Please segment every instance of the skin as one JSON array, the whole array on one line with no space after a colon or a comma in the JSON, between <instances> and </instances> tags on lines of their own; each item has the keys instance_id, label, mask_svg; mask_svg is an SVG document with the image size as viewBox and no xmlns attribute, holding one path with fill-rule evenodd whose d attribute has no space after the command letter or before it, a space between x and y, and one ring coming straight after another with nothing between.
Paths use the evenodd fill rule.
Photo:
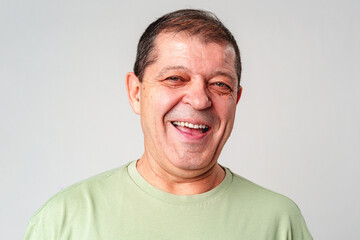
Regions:
<instances>
[{"instance_id":1,"label":"skin","mask_svg":"<svg viewBox=\"0 0 360 240\"><path fill-rule=\"evenodd\" d=\"M142 84L133 72L126 75L126 83L129 101L135 113L140 115L144 138L145 151L137 165L137 169L144 179L157 188L178 195L190 195L202 193L210 190L220 184L226 174L217 162L220 153L232 130L235 116L236 106L240 98L242 89L237 87L237 76L234 62L235 56L234 49L229 45L223 45L215 43L204 43L196 37L180 33L160 33L155 41L156 61L145 69ZM174 121L180 121L208 126L208 130L205 132L184 127L174 126Z\"/></svg>"}]
</instances>

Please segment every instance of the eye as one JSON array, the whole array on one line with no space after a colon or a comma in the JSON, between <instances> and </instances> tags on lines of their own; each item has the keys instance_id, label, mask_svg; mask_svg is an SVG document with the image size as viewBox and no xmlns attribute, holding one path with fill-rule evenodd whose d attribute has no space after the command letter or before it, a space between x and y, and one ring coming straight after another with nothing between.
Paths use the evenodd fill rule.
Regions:
<instances>
[{"instance_id":1,"label":"eye","mask_svg":"<svg viewBox=\"0 0 360 240\"><path fill-rule=\"evenodd\" d=\"M164 80L162 81L165 86L172 87L172 88L176 87L180 87L185 85L187 81L186 80L185 78L180 76L174 75L172 76L171 76L164 78Z\"/></svg>"},{"instance_id":2,"label":"eye","mask_svg":"<svg viewBox=\"0 0 360 240\"><path fill-rule=\"evenodd\" d=\"M223 87L231 89L230 88L227 84L220 82L215 83L216 86L223 88Z\"/></svg>"},{"instance_id":3,"label":"eye","mask_svg":"<svg viewBox=\"0 0 360 240\"><path fill-rule=\"evenodd\" d=\"M232 92L233 91L231 87L227 84L222 82L215 82L210 85L212 89L219 93L224 94L228 94Z\"/></svg>"},{"instance_id":4,"label":"eye","mask_svg":"<svg viewBox=\"0 0 360 240\"><path fill-rule=\"evenodd\" d=\"M171 76L167 78L167 80L176 81L180 81L181 79L177 76Z\"/></svg>"}]
</instances>

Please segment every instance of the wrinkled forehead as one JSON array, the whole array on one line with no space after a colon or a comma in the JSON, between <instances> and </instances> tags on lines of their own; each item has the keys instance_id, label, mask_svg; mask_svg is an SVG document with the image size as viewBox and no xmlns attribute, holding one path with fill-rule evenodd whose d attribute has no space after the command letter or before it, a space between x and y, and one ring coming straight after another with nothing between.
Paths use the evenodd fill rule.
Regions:
<instances>
[{"instance_id":1,"label":"wrinkled forehead","mask_svg":"<svg viewBox=\"0 0 360 240\"><path fill-rule=\"evenodd\" d=\"M178 50L184 47L188 48L188 46L195 42L199 43L199 41L202 45L210 48L211 45L216 45L220 46L223 50L223 58L227 63L232 65L236 68L235 64L236 60L236 54L234 48L230 43L226 41L222 41L215 39L211 40L199 34L195 35L191 35L186 32L163 32L158 35L154 41L153 51L150 54L150 61L155 62L163 55L168 54L171 52L175 54L174 50Z\"/></svg>"},{"instance_id":2,"label":"wrinkled forehead","mask_svg":"<svg viewBox=\"0 0 360 240\"><path fill-rule=\"evenodd\" d=\"M210 43L214 43L219 45L228 47L228 48L233 50L235 54L235 52L234 48L231 43L223 39L220 39L216 37L213 37L202 34L192 34L188 32L184 31L179 32L167 31L163 31L157 35L154 41L154 47L158 49L153 49L158 52L164 42L164 40L180 40L186 41L190 39L196 40L206 45Z\"/></svg>"}]
</instances>

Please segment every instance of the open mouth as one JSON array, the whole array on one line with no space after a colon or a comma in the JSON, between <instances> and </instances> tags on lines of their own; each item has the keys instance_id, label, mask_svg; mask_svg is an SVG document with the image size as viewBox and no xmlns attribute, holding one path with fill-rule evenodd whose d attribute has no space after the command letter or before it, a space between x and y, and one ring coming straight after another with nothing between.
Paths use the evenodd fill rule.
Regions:
<instances>
[{"instance_id":1,"label":"open mouth","mask_svg":"<svg viewBox=\"0 0 360 240\"><path fill-rule=\"evenodd\" d=\"M202 124L195 124L187 122L179 121L172 121L174 122L170 122L176 127L181 127L181 129L192 132L192 133L197 132L202 133L206 133L210 128L209 126Z\"/></svg>"}]
</instances>

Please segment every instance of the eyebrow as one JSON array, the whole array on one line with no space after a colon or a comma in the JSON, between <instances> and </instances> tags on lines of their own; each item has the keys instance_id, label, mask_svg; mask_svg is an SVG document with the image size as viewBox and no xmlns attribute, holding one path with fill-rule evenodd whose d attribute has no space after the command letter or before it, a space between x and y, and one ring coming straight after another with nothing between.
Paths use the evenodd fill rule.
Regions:
<instances>
[{"instance_id":1,"label":"eyebrow","mask_svg":"<svg viewBox=\"0 0 360 240\"><path fill-rule=\"evenodd\" d=\"M213 72L210 76L210 79L216 76L224 76L230 79L235 82L237 82L237 77L234 77L233 74L230 73L226 71L223 71L219 70L221 71L217 71Z\"/></svg>"},{"instance_id":2,"label":"eyebrow","mask_svg":"<svg viewBox=\"0 0 360 240\"><path fill-rule=\"evenodd\" d=\"M175 70L187 70L189 69L184 66L180 65L177 65L173 66L168 66L162 69L159 73L156 78L162 78L164 74L168 71ZM210 79L216 76L224 76L230 79L235 82L237 82L237 78L233 76L234 75L226 71L222 71L220 70L212 73L209 77L209 79Z\"/></svg>"},{"instance_id":3,"label":"eyebrow","mask_svg":"<svg viewBox=\"0 0 360 240\"><path fill-rule=\"evenodd\" d=\"M156 78L162 78L164 74L168 71L173 70L179 70L179 69L183 70L187 70L187 68L183 66L179 65L175 66L168 66L162 69L159 73Z\"/></svg>"}]
</instances>

